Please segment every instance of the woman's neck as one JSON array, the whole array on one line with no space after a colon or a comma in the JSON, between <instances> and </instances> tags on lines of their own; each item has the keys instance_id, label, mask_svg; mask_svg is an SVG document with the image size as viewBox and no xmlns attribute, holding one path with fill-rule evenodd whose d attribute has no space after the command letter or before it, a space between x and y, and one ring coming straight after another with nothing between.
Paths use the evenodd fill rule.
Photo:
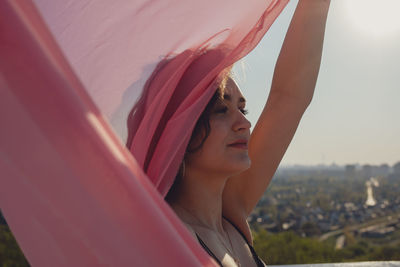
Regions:
<instances>
[{"instance_id":1,"label":"woman's neck","mask_svg":"<svg viewBox=\"0 0 400 267\"><path fill-rule=\"evenodd\" d=\"M213 176L208 175L206 176L190 172L182 180L179 186L178 195L172 203L170 203L171 206L182 220L190 225L205 227L223 234L224 230L222 226L222 194L227 179L217 175Z\"/></svg>"}]
</instances>

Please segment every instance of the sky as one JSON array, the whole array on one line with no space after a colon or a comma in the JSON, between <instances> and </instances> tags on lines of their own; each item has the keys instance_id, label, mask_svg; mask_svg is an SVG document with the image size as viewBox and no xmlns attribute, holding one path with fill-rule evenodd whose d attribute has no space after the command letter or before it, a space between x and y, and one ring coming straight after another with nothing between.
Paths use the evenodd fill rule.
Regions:
<instances>
[{"instance_id":1,"label":"sky","mask_svg":"<svg viewBox=\"0 0 400 267\"><path fill-rule=\"evenodd\" d=\"M379 165L385 163L392 165L400 160L400 69L398 65L400 61L400 20L396 14L400 7L400 0L332 0L327 22L321 66L313 100L305 113L294 137L281 163L283 166L298 164L304 165L329 164L370 164ZM248 102L248 117L254 127L266 102L275 64L285 35L298 0L291 0L259 45L246 57L234 66L235 78Z\"/></svg>"}]
</instances>

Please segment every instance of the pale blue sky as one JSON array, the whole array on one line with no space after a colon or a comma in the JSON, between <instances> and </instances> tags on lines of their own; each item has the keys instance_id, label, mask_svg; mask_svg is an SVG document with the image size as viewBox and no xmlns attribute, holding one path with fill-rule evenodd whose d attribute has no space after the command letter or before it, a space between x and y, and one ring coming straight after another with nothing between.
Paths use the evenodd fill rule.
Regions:
<instances>
[{"instance_id":1,"label":"pale blue sky","mask_svg":"<svg viewBox=\"0 0 400 267\"><path fill-rule=\"evenodd\" d=\"M376 0L332 0L327 24L322 62L313 101L304 115L296 134L283 160L281 165L302 164L345 164L349 163L372 164L387 163L391 165L400 160L400 69L398 65L400 61L400 21L396 14L400 7L400 0L381 0L378 5ZM235 75L241 89L248 100L249 118L254 126L266 101L276 60L297 1L292 0L256 49L234 68Z\"/></svg>"}]
</instances>

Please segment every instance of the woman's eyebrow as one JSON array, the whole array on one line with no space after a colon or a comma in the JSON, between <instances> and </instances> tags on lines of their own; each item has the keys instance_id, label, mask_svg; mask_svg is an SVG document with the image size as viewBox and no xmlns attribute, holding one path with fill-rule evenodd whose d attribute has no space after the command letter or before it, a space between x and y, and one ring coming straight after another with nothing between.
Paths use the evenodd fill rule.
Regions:
<instances>
[{"instance_id":1,"label":"woman's eyebrow","mask_svg":"<svg viewBox=\"0 0 400 267\"><path fill-rule=\"evenodd\" d=\"M224 94L224 100L231 101L231 96L228 94ZM245 104L246 100L244 97L240 97L238 102L240 103L244 102Z\"/></svg>"}]
</instances>

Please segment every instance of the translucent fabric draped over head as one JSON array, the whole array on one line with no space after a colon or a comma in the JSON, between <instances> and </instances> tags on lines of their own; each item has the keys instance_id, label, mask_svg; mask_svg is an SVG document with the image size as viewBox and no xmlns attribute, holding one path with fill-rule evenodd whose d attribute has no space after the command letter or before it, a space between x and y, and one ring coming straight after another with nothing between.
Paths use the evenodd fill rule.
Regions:
<instances>
[{"instance_id":1,"label":"translucent fabric draped over head","mask_svg":"<svg viewBox=\"0 0 400 267\"><path fill-rule=\"evenodd\" d=\"M122 0L110 2L105 0L90 1L34 0L40 11L63 50L94 101L111 123L117 133L128 147L162 195L165 195L172 183L180 162L191 131L197 118L215 89L215 79L221 71L245 55L258 43L285 5L288 0L235 0L231 1L221 0L205 1L189 0L171 1L167 0L151 1L138 1ZM145 94L146 100L139 103L144 106L134 108L141 113L136 115L133 123L127 126L127 118L139 96Z\"/></svg>"},{"instance_id":2,"label":"translucent fabric draped over head","mask_svg":"<svg viewBox=\"0 0 400 267\"><path fill-rule=\"evenodd\" d=\"M217 88L221 72L253 49L289 0L135 0L66 0L2 0L0 4L0 126L0 207L12 231L29 262L35 266L213 266L213 262L195 241L163 199L173 182L196 120Z\"/></svg>"}]
</instances>

